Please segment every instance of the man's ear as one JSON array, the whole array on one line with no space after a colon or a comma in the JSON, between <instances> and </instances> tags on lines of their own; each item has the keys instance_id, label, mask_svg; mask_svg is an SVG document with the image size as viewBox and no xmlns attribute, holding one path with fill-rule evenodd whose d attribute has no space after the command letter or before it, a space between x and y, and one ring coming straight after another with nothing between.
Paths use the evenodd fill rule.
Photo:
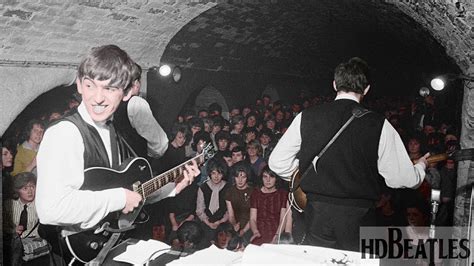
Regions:
<instances>
[{"instance_id":1,"label":"man's ear","mask_svg":"<svg viewBox=\"0 0 474 266\"><path fill-rule=\"evenodd\" d=\"M82 85L80 80L78 76L76 79L76 84L78 93L81 94L82 94Z\"/></svg>"},{"instance_id":2,"label":"man's ear","mask_svg":"<svg viewBox=\"0 0 474 266\"><path fill-rule=\"evenodd\" d=\"M132 90L132 89L131 87L123 98L122 101L124 101L124 102L129 100L133 95Z\"/></svg>"},{"instance_id":3,"label":"man's ear","mask_svg":"<svg viewBox=\"0 0 474 266\"><path fill-rule=\"evenodd\" d=\"M364 90L363 96L364 95L365 96L368 92L370 88L370 85L368 85Z\"/></svg>"},{"instance_id":4,"label":"man's ear","mask_svg":"<svg viewBox=\"0 0 474 266\"><path fill-rule=\"evenodd\" d=\"M336 92L337 92L337 88L335 80L333 80L333 87Z\"/></svg>"}]
</instances>

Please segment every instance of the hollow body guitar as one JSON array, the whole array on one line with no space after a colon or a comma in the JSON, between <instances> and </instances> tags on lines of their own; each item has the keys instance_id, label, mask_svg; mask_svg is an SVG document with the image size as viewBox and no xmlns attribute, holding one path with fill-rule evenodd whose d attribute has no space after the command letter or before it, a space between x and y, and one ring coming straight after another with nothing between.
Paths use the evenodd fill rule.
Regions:
<instances>
[{"instance_id":1,"label":"hollow body guitar","mask_svg":"<svg viewBox=\"0 0 474 266\"><path fill-rule=\"evenodd\" d=\"M201 154L153 178L150 165L146 159L139 157L128 160L117 170L100 167L89 168L85 170L84 184L80 190L87 190L98 191L113 188L123 187L134 191L140 194L144 200L133 212L126 214L121 213L120 211L111 213L102 220L98 225L91 229L83 231L67 236L65 240L68 249L75 259L83 263L88 263L95 259L102 249L110 249L107 243L115 231L119 233L122 228L133 228L133 224L140 212L147 198L162 187L171 182L178 182L184 177L185 165L190 164L192 160L196 161L198 165L202 165L206 160L210 159L215 154L212 145L208 144Z\"/></svg>"},{"instance_id":2,"label":"hollow body guitar","mask_svg":"<svg viewBox=\"0 0 474 266\"><path fill-rule=\"evenodd\" d=\"M290 189L292 195L290 197L293 202L294 207L298 210L298 211L303 212L306 206L307 202L307 198L306 194L301 188L300 184L302 176L302 175L299 170L300 169L296 169L291 176ZM438 154L431 156L427 159L428 163L431 163L443 161L447 159L451 156L451 154L441 153L443 154ZM412 162L416 164L416 161Z\"/></svg>"}]
</instances>

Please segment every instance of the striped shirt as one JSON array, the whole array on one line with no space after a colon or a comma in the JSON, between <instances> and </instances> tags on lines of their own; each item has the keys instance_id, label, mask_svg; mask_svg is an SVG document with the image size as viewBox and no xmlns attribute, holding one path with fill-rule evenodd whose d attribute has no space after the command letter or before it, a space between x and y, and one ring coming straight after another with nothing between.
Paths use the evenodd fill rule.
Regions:
<instances>
[{"instance_id":1,"label":"striped shirt","mask_svg":"<svg viewBox=\"0 0 474 266\"><path fill-rule=\"evenodd\" d=\"M21 212L23 211L25 204L20 201L20 199L15 200L6 200L4 208L6 222L13 232L14 232L20 221ZM38 218L36 210L35 201L27 203L28 220L27 226L27 230L22 233L21 237L26 237L29 233L29 237L38 236L37 228L38 227L34 228L36 224L38 222ZM30 235L30 232L34 227L33 231Z\"/></svg>"}]
</instances>

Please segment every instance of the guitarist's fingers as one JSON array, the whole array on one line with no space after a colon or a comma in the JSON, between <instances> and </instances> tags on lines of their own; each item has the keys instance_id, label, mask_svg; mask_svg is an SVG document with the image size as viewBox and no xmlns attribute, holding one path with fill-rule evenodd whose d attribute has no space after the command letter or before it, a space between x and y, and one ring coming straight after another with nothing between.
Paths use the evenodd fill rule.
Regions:
<instances>
[{"instance_id":1,"label":"guitarist's fingers","mask_svg":"<svg viewBox=\"0 0 474 266\"><path fill-rule=\"evenodd\" d=\"M188 186L189 185L194 181L195 174L193 170L192 168L191 170L191 166L187 165L185 166L186 170L184 172L184 178L187 182Z\"/></svg>"},{"instance_id":2,"label":"guitarist's fingers","mask_svg":"<svg viewBox=\"0 0 474 266\"><path fill-rule=\"evenodd\" d=\"M430 155L429 151L428 153L427 153L422 157L419 159L417 163L421 163L420 162L424 164L426 170L427 165L428 167L428 162L427 160Z\"/></svg>"},{"instance_id":3,"label":"guitarist's fingers","mask_svg":"<svg viewBox=\"0 0 474 266\"><path fill-rule=\"evenodd\" d=\"M121 211L125 214L129 213L129 212L133 211L133 209L139 206L139 204L142 200L142 199L141 195L135 192L125 189L126 199L126 201L124 209Z\"/></svg>"},{"instance_id":4,"label":"guitarist's fingers","mask_svg":"<svg viewBox=\"0 0 474 266\"><path fill-rule=\"evenodd\" d=\"M193 178L199 175L200 173L200 171L198 167L196 162L193 160L191 165L185 165L186 171L190 177L191 176Z\"/></svg>"}]
</instances>

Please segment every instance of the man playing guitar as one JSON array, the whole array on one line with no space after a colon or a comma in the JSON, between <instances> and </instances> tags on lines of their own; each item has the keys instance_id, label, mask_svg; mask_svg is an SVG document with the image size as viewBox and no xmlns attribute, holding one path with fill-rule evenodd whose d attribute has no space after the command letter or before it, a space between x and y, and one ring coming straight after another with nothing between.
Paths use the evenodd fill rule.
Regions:
<instances>
[{"instance_id":1,"label":"man playing guitar","mask_svg":"<svg viewBox=\"0 0 474 266\"><path fill-rule=\"evenodd\" d=\"M126 52L114 45L107 45L92 49L82 61L79 67L76 81L78 91L81 95L82 101L76 112L49 127L45 134L37 156L38 171L37 192L37 211L41 223L45 224L62 226L61 234L64 236L78 231L94 227L105 217L110 213L120 211L125 214L132 212L142 202L142 195L136 192L122 187L99 190L80 190L84 185L85 169L93 167L106 167L116 169L125 156L119 145L120 139L115 138L113 126L108 125L121 101L127 101L131 96L130 84L132 68L134 64ZM179 193L182 189L192 182L199 173L198 165L186 165L186 169L183 173L184 177L169 194Z\"/></svg>"},{"instance_id":2,"label":"man playing guitar","mask_svg":"<svg viewBox=\"0 0 474 266\"><path fill-rule=\"evenodd\" d=\"M269 165L272 170L287 180L298 167L304 172L308 167L312 168L302 180L300 186L306 194L308 202L305 208L305 244L349 250L359 251L359 235L360 225L375 225L375 203L379 196L384 181L391 188L416 187L424 180L428 154L421 158L414 167L398 134L384 117L371 111L362 116L354 119L334 142L318 160L313 160L354 112L354 108L361 108L360 102L370 87L369 66L360 58L352 58L347 62L340 64L335 71L333 86L337 93L335 101L310 108L297 115L270 155Z\"/></svg>"}]
</instances>

